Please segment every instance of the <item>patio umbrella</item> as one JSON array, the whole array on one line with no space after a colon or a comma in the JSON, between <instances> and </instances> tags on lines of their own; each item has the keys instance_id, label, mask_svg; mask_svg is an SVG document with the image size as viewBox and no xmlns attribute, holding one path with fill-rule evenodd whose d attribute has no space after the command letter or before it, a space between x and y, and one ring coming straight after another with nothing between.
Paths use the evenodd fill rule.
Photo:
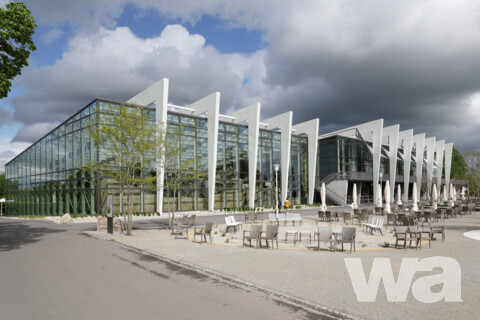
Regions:
<instances>
[{"instance_id":1,"label":"patio umbrella","mask_svg":"<svg viewBox=\"0 0 480 320\"><path fill-rule=\"evenodd\" d=\"M390 200L390 191L389 180L387 180L385 184L385 189L384 193L385 201L385 209L386 213L391 213Z\"/></svg>"},{"instance_id":2,"label":"patio umbrella","mask_svg":"<svg viewBox=\"0 0 480 320\"><path fill-rule=\"evenodd\" d=\"M447 203L447 194L446 185L444 185L443 188L442 203L443 205L446 201Z\"/></svg>"},{"instance_id":3,"label":"patio umbrella","mask_svg":"<svg viewBox=\"0 0 480 320\"><path fill-rule=\"evenodd\" d=\"M464 201L465 199L465 188L466 187L462 186L461 191L461 200Z\"/></svg>"},{"instance_id":4,"label":"patio umbrella","mask_svg":"<svg viewBox=\"0 0 480 320\"><path fill-rule=\"evenodd\" d=\"M401 196L401 186L402 185L398 184L397 191L397 205L402 205Z\"/></svg>"},{"instance_id":5,"label":"patio umbrella","mask_svg":"<svg viewBox=\"0 0 480 320\"><path fill-rule=\"evenodd\" d=\"M357 192L356 183L354 183L353 186L352 203L352 207L353 209L357 209L358 208L357 203Z\"/></svg>"},{"instance_id":6,"label":"patio umbrella","mask_svg":"<svg viewBox=\"0 0 480 320\"><path fill-rule=\"evenodd\" d=\"M436 210L437 208L437 188L434 184L432 190L432 208Z\"/></svg>"},{"instance_id":7,"label":"patio umbrella","mask_svg":"<svg viewBox=\"0 0 480 320\"><path fill-rule=\"evenodd\" d=\"M455 197L454 193L454 189L453 184L450 184L449 193L449 206L453 207L454 205Z\"/></svg>"},{"instance_id":8,"label":"patio umbrella","mask_svg":"<svg viewBox=\"0 0 480 320\"><path fill-rule=\"evenodd\" d=\"M324 213L326 210L326 202L325 187L325 183L322 183L321 188L321 199L322 205L321 204L321 209Z\"/></svg>"},{"instance_id":9,"label":"patio umbrella","mask_svg":"<svg viewBox=\"0 0 480 320\"><path fill-rule=\"evenodd\" d=\"M377 189L377 205L378 207L382 207L383 203L382 205L382 193L381 184L378 184Z\"/></svg>"},{"instance_id":10,"label":"patio umbrella","mask_svg":"<svg viewBox=\"0 0 480 320\"><path fill-rule=\"evenodd\" d=\"M415 181L413 184L412 193L413 207L413 211L418 211L417 198L417 186Z\"/></svg>"}]
</instances>

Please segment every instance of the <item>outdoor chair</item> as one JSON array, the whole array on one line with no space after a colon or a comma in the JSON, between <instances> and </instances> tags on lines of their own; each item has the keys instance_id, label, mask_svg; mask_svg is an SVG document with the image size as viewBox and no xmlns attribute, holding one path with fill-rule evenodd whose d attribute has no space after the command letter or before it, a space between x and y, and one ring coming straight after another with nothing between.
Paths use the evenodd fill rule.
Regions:
<instances>
[{"instance_id":1,"label":"outdoor chair","mask_svg":"<svg viewBox=\"0 0 480 320\"><path fill-rule=\"evenodd\" d=\"M326 211L325 214L325 220L330 222L332 219L332 212L330 211Z\"/></svg>"},{"instance_id":2,"label":"outdoor chair","mask_svg":"<svg viewBox=\"0 0 480 320\"><path fill-rule=\"evenodd\" d=\"M368 226L374 224L378 218L374 216L370 216L367 221L362 223L362 227L363 227L366 232L367 230Z\"/></svg>"},{"instance_id":3,"label":"outdoor chair","mask_svg":"<svg viewBox=\"0 0 480 320\"><path fill-rule=\"evenodd\" d=\"M188 217L189 216L185 215L180 219L174 220L172 227L171 235L175 235L175 239L177 239L179 236L183 238L183 233L186 232L186 231L188 227Z\"/></svg>"},{"instance_id":4,"label":"outdoor chair","mask_svg":"<svg viewBox=\"0 0 480 320\"><path fill-rule=\"evenodd\" d=\"M299 238L299 242L303 241L302 240L302 237L308 237L309 241L310 244L311 242L311 231L309 230L299 230L298 233Z\"/></svg>"},{"instance_id":5,"label":"outdoor chair","mask_svg":"<svg viewBox=\"0 0 480 320\"><path fill-rule=\"evenodd\" d=\"M387 215L387 224L388 226L391 222L393 226L394 224L395 226L396 220L396 215L394 213L390 213L388 214Z\"/></svg>"},{"instance_id":6,"label":"outdoor chair","mask_svg":"<svg viewBox=\"0 0 480 320\"><path fill-rule=\"evenodd\" d=\"M362 212L358 213L357 219L359 224L361 224L367 222L367 213L365 212Z\"/></svg>"},{"instance_id":7,"label":"outdoor chair","mask_svg":"<svg viewBox=\"0 0 480 320\"><path fill-rule=\"evenodd\" d=\"M286 230L285 231L285 242L289 241L288 240L288 236L290 235L293 235L293 239L295 240L298 239L298 231L294 229L288 229Z\"/></svg>"},{"instance_id":8,"label":"outdoor chair","mask_svg":"<svg viewBox=\"0 0 480 320\"><path fill-rule=\"evenodd\" d=\"M326 219L326 217L325 212L324 212L320 210L318 212L318 220L321 221L325 221Z\"/></svg>"},{"instance_id":9,"label":"outdoor chair","mask_svg":"<svg viewBox=\"0 0 480 320\"><path fill-rule=\"evenodd\" d=\"M235 233L237 231L237 227L242 225L242 222L236 222L234 216L227 216L226 218L225 216L226 228L226 233L229 229L233 229Z\"/></svg>"},{"instance_id":10,"label":"outdoor chair","mask_svg":"<svg viewBox=\"0 0 480 320\"><path fill-rule=\"evenodd\" d=\"M256 220L256 213L253 211L246 213L245 216L245 222L255 222Z\"/></svg>"},{"instance_id":11,"label":"outdoor chair","mask_svg":"<svg viewBox=\"0 0 480 320\"><path fill-rule=\"evenodd\" d=\"M260 244L260 236L262 232L263 226L264 225L252 225L250 229L251 230L243 230L243 238L242 242L244 247L245 245L245 240L248 240L251 248L252 244L251 246L252 239L256 241L256 246L257 248Z\"/></svg>"},{"instance_id":12,"label":"outdoor chair","mask_svg":"<svg viewBox=\"0 0 480 320\"><path fill-rule=\"evenodd\" d=\"M356 219L358 218L358 213L359 215L360 211L359 209L353 209L353 218Z\"/></svg>"},{"instance_id":13,"label":"outdoor chair","mask_svg":"<svg viewBox=\"0 0 480 320\"><path fill-rule=\"evenodd\" d=\"M421 250L422 235L422 231L420 231L418 227L413 225L408 227L408 232L410 233L410 237L416 238L416 247L420 247ZM431 247L430 243L429 242L429 247ZM427 240L430 242L430 239Z\"/></svg>"},{"instance_id":14,"label":"outdoor chair","mask_svg":"<svg viewBox=\"0 0 480 320\"><path fill-rule=\"evenodd\" d=\"M354 227L343 227L342 230L342 236L341 240L342 252L344 249L344 243L350 243L350 254L352 251L352 246L355 253L356 248L355 248L356 228Z\"/></svg>"},{"instance_id":15,"label":"outdoor chair","mask_svg":"<svg viewBox=\"0 0 480 320\"><path fill-rule=\"evenodd\" d=\"M445 216L447 219L453 217L453 209L451 208L447 208L445 211Z\"/></svg>"},{"instance_id":16,"label":"outdoor chair","mask_svg":"<svg viewBox=\"0 0 480 320\"><path fill-rule=\"evenodd\" d=\"M469 210L468 206L463 206L461 212L462 215L464 215L468 214L468 210Z\"/></svg>"},{"instance_id":17,"label":"outdoor chair","mask_svg":"<svg viewBox=\"0 0 480 320\"><path fill-rule=\"evenodd\" d=\"M421 221L422 219L423 212L421 211L416 211L415 213L417 221Z\"/></svg>"},{"instance_id":18,"label":"outdoor chair","mask_svg":"<svg viewBox=\"0 0 480 320\"><path fill-rule=\"evenodd\" d=\"M435 233L443 235L442 236L442 241L446 240L445 239L445 226L443 225L439 225L433 226L429 221L428 223L430 231L430 236L433 241L434 238Z\"/></svg>"},{"instance_id":19,"label":"outdoor chair","mask_svg":"<svg viewBox=\"0 0 480 320\"><path fill-rule=\"evenodd\" d=\"M372 224L366 227L370 228L370 233L373 234L373 231L379 231L382 236L383 236L382 230L384 218L383 217L379 217L376 222L377 223Z\"/></svg>"},{"instance_id":20,"label":"outdoor chair","mask_svg":"<svg viewBox=\"0 0 480 320\"><path fill-rule=\"evenodd\" d=\"M439 220L443 223L444 221L444 217L445 219L444 214L445 216L444 210L439 209L437 209L437 212L435 216L435 221L438 222ZM438 210L440 210L440 212L438 212Z\"/></svg>"},{"instance_id":21,"label":"outdoor chair","mask_svg":"<svg viewBox=\"0 0 480 320\"><path fill-rule=\"evenodd\" d=\"M404 210L404 206L405 205L402 204L398 205L398 209L399 211L403 211Z\"/></svg>"},{"instance_id":22,"label":"outdoor chair","mask_svg":"<svg viewBox=\"0 0 480 320\"><path fill-rule=\"evenodd\" d=\"M188 227L190 227L194 226L196 218L196 216L197 215L193 214L188 218Z\"/></svg>"},{"instance_id":23,"label":"outdoor chair","mask_svg":"<svg viewBox=\"0 0 480 320\"><path fill-rule=\"evenodd\" d=\"M260 248L262 245L262 240L266 240L266 246L269 247L269 240L271 240L272 244L272 250L274 246L274 241L276 241L277 247L278 250L278 232L279 226L277 225L267 225L266 230L267 231L263 231L259 237L260 243Z\"/></svg>"},{"instance_id":24,"label":"outdoor chair","mask_svg":"<svg viewBox=\"0 0 480 320\"><path fill-rule=\"evenodd\" d=\"M377 215L383 214L383 207L375 207L375 214L379 214Z\"/></svg>"},{"instance_id":25,"label":"outdoor chair","mask_svg":"<svg viewBox=\"0 0 480 320\"><path fill-rule=\"evenodd\" d=\"M408 226L413 226L415 225L415 221L413 217L406 217L406 219Z\"/></svg>"},{"instance_id":26,"label":"outdoor chair","mask_svg":"<svg viewBox=\"0 0 480 320\"><path fill-rule=\"evenodd\" d=\"M200 240L202 243L202 237L206 243L207 242L207 238L206 240L207 235L208 235L210 239L210 243L212 243L212 237L211 235L213 227L213 223L209 222L207 222L205 226L206 227L197 227L199 226L194 227L194 243L196 239L197 234L198 235L200 236Z\"/></svg>"},{"instance_id":27,"label":"outdoor chair","mask_svg":"<svg viewBox=\"0 0 480 320\"><path fill-rule=\"evenodd\" d=\"M394 227L396 240L395 247L396 249L398 245L399 240L404 242L404 248L406 251L407 243L408 240L410 248L412 241L416 241L417 243L416 244L418 248L418 244L419 238L417 238L415 233L413 237L411 236L413 235L409 232L408 227L404 226L396 226Z\"/></svg>"},{"instance_id":28,"label":"outdoor chair","mask_svg":"<svg viewBox=\"0 0 480 320\"><path fill-rule=\"evenodd\" d=\"M344 223L347 223L347 221L351 221L349 222L353 224L352 213L348 212L343 212L343 215Z\"/></svg>"},{"instance_id":29,"label":"outdoor chair","mask_svg":"<svg viewBox=\"0 0 480 320\"><path fill-rule=\"evenodd\" d=\"M318 244L318 250L321 250L321 242L331 243L330 244L330 249L334 248L335 252L336 250L336 239L332 239L333 233L330 226L319 226L317 231L314 234L314 242L316 237Z\"/></svg>"},{"instance_id":30,"label":"outdoor chair","mask_svg":"<svg viewBox=\"0 0 480 320\"><path fill-rule=\"evenodd\" d=\"M432 219L431 212L424 212L424 216L423 217L425 220L425 222L430 221Z\"/></svg>"}]
</instances>

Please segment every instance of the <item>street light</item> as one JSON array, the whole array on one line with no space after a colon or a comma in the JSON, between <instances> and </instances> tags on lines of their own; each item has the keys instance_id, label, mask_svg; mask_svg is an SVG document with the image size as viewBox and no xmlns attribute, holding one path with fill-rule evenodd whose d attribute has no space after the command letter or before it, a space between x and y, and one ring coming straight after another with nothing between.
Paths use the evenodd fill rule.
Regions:
<instances>
[{"instance_id":1,"label":"street light","mask_svg":"<svg viewBox=\"0 0 480 320\"><path fill-rule=\"evenodd\" d=\"M278 176L279 164L274 164L275 175L276 189L276 196L275 200L276 204L276 211L275 209L276 215L276 219L278 222Z\"/></svg>"}]
</instances>

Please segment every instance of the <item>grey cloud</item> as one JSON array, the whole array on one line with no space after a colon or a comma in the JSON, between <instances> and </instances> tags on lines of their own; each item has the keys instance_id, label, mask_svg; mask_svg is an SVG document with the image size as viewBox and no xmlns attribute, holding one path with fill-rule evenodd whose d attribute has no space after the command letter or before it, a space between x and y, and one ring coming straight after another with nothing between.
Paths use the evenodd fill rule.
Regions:
<instances>
[{"instance_id":1,"label":"grey cloud","mask_svg":"<svg viewBox=\"0 0 480 320\"><path fill-rule=\"evenodd\" d=\"M4 165L9 161L17 154L10 150L8 150L6 151L0 152L0 173L3 173L4 171Z\"/></svg>"},{"instance_id":2,"label":"grey cloud","mask_svg":"<svg viewBox=\"0 0 480 320\"><path fill-rule=\"evenodd\" d=\"M134 4L141 8L155 7L161 13L194 24L204 13L222 18L227 26L261 29L268 46L263 54L245 61L256 67L252 71L246 67L235 73L235 57L218 53L214 48L204 46L193 56L186 53L189 49L163 46L147 52L133 50L137 46L150 47L151 43L134 40L126 51L120 40L105 36L105 31L92 33L90 41L77 37L64 57L52 67L40 70L25 79L31 88L39 86L25 97L17 100L15 118L28 124L53 118L56 122L71 114L73 109L85 105L94 94L106 97L124 99L164 76L171 78L171 101L179 104L188 103L214 91L222 92L222 111L227 111L257 101L262 103L262 119L289 110L294 110L294 123L317 117L321 119L321 133L384 117L386 125L399 123L402 129L414 128L416 133L424 132L428 135L454 142L461 150L478 149L475 135L480 125L469 113L472 106L464 102L480 88L480 61L477 56L480 51L480 7L476 1L413 1L391 2L366 1L362 2L340 1L166 1L140 0ZM40 1L31 2L42 21L63 22L68 18L80 25L84 19L93 25L111 25L124 8L125 0L107 1L99 4L95 1ZM108 55L102 54L93 44L104 50L109 47L100 43L105 40L118 46ZM82 49L88 53L83 56L78 52Z\"/></svg>"},{"instance_id":3,"label":"grey cloud","mask_svg":"<svg viewBox=\"0 0 480 320\"><path fill-rule=\"evenodd\" d=\"M32 143L38 140L45 135L59 124L58 122L54 123L46 122L48 123L44 123L40 122L42 123L37 123L21 127L18 131L15 136L12 140L12 142L27 142Z\"/></svg>"},{"instance_id":4,"label":"grey cloud","mask_svg":"<svg viewBox=\"0 0 480 320\"><path fill-rule=\"evenodd\" d=\"M12 113L7 110L1 107L0 108L0 128L4 125L10 124L12 120Z\"/></svg>"}]
</instances>

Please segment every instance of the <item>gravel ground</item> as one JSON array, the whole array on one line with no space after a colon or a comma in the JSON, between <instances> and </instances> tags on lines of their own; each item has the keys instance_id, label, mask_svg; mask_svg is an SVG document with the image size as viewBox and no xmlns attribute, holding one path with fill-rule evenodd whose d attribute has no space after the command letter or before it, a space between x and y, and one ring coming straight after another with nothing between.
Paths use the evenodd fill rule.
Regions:
<instances>
[{"instance_id":1,"label":"gravel ground","mask_svg":"<svg viewBox=\"0 0 480 320\"><path fill-rule=\"evenodd\" d=\"M477 319L480 281L480 242L463 236L464 232L480 229L480 213L476 215L447 220L445 224L447 229L446 241L442 242L437 235L430 250L426 244L421 250L409 249L380 248L373 245L375 241L367 241L367 247L363 248L358 244L356 253L310 250L300 247L293 247L291 243L280 243L280 250L241 248L236 240L226 243L218 233L214 240L217 244L194 243L189 239L175 239L168 230L135 230L133 238L122 235L110 235L91 232L90 234L105 239L109 239L159 255L184 262L308 301L359 317L369 319ZM381 283L375 302L358 302L345 265L344 258L361 258L365 273L368 277L374 258L390 258L394 275L396 279L403 258L420 258L444 256L456 259L460 264L462 271L462 302L439 302L428 304L417 301L410 290L406 302L388 302L385 291ZM439 273L435 268L433 272L415 273L414 282L418 277ZM231 239L238 239L241 230L234 236L228 235ZM392 238L391 232L385 231L384 236ZM439 291L441 287L433 286L433 292ZM370 237L359 232L359 237ZM223 226L217 226L219 232ZM284 239L281 232L279 238ZM377 242L384 241L378 238Z\"/></svg>"}]
</instances>

